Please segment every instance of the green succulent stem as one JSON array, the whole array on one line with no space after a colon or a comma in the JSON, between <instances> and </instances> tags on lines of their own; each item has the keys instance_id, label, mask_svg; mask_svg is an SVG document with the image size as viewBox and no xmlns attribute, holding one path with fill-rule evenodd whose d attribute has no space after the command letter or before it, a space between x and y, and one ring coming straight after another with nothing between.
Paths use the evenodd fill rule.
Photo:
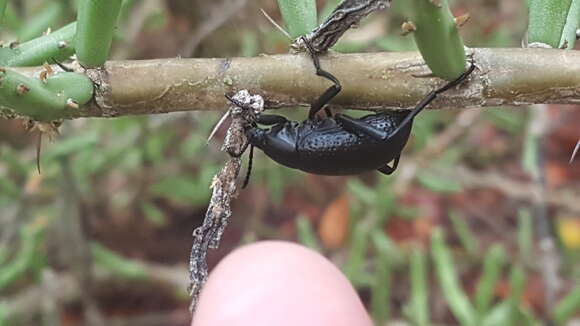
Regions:
<instances>
[{"instance_id":1,"label":"green succulent stem","mask_svg":"<svg viewBox=\"0 0 580 326\"><path fill-rule=\"evenodd\" d=\"M48 77L45 81L20 74L10 70L2 69L0 72L0 105L11 109L21 115L26 116L39 121L46 121L58 119L65 115L65 110L73 110L85 104L92 98L93 90L93 85L90 79L84 75L70 72L64 72Z\"/></svg>"},{"instance_id":2,"label":"green succulent stem","mask_svg":"<svg viewBox=\"0 0 580 326\"><path fill-rule=\"evenodd\" d=\"M33 263L35 255L37 255L37 249L42 241L42 239L44 232L43 228L35 227L26 224L20 231L21 246L20 249L13 260L9 263L0 265L0 290L7 287L23 276Z\"/></svg>"},{"instance_id":3,"label":"green succulent stem","mask_svg":"<svg viewBox=\"0 0 580 326\"><path fill-rule=\"evenodd\" d=\"M563 325L571 318L580 310L580 286L578 286L573 289L557 304L552 313L553 318L557 325Z\"/></svg>"},{"instance_id":4,"label":"green succulent stem","mask_svg":"<svg viewBox=\"0 0 580 326\"><path fill-rule=\"evenodd\" d=\"M529 13L528 30L528 45L533 43L546 45L553 48L560 48L564 39L565 40L568 38L563 35L569 14L576 17L575 22L570 21L569 24L577 26L578 22L578 2L572 6L572 0L528 0ZM575 7L576 13L569 12Z\"/></svg>"},{"instance_id":5,"label":"green succulent stem","mask_svg":"<svg viewBox=\"0 0 580 326\"><path fill-rule=\"evenodd\" d=\"M455 79L465 71L466 65L466 55L464 45L459 33L453 16L449 8L447 0L436 1L432 0L409 0L408 9L410 12L409 18L413 26L412 34L414 35L416 43L425 61L435 76L442 78L449 81Z\"/></svg>"},{"instance_id":6,"label":"green succulent stem","mask_svg":"<svg viewBox=\"0 0 580 326\"><path fill-rule=\"evenodd\" d=\"M75 50L73 45L76 28L76 23L71 23L52 33L37 38L13 47L0 48L0 66L8 66L12 67L21 66L37 66L54 59L59 61L64 60L74 54Z\"/></svg>"},{"instance_id":7,"label":"green succulent stem","mask_svg":"<svg viewBox=\"0 0 580 326\"><path fill-rule=\"evenodd\" d=\"M39 12L39 13L26 22L18 32L18 40L21 42L25 42L37 37L43 33L51 26L57 22L63 14L65 9L64 2L60 1L58 2L50 2L43 7Z\"/></svg>"},{"instance_id":8,"label":"green succulent stem","mask_svg":"<svg viewBox=\"0 0 580 326\"><path fill-rule=\"evenodd\" d=\"M316 0L278 0L278 5L282 15L285 24L291 37L296 38L302 35L305 35L311 32L317 25L317 17Z\"/></svg>"},{"instance_id":9,"label":"green succulent stem","mask_svg":"<svg viewBox=\"0 0 580 326\"><path fill-rule=\"evenodd\" d=\"M580 27L580 0L572 0L563 30L561 39L559 45L560 48L570 49L574 49L577 38L576 32Z\"/></svg>"},{"instance_id":10,"label":"green succulent stem","mask_svg":"<svg viewBox=\"0 0 580 326\"><path fill-rule=\"evenodd\" d=\"M460 282L454 267L455 266L450 252L444 241L443 233L441 229L437 229L432 235L431 244L432 254L435 266L436 273L444 295L447 299L450 309L461 325L466 326L476 325L476 313L467 296L461 287Z\"/></svg>"},{"instance_id":11,"label":"green succulent stem","mask_svg":"<svg viewBox=\"0 0 580 326\"><path fill-rule=\"evenodd\" d=\"M4 15L8 0L0 0L0 24L4 23L3 22Z\"/></svg>"},{"instance_id":12,"label":"green succulent stem","mask_svg":"<svg viewBox=\"0 0 580 326\"><path fill-rule=\"evenodd\" d=\"M79 62L85 67L95 67L102 66L108 58L113 37L121 7L122 0L109 0L105 1L99 0L81 0L78 11L78 26L76 36L76 49Z\"/></svg>"},{"instance_id":13,"label":"green succulent stem","mask_svg":"<svg viewBox=\"0 0 580 326\"><path fill-rule=\"evenodd\" d=\"M496 284L501 276L501 270L505 262L506 254L502 246L494 245L488 251L484 260L482 273L476 287L475 298L475 302L480 318L483 318L488 312L493 301Z\"/></svg>"},{"instance_id":14,"label":"green succulent stem","mask_svg":"<svg viewBox=\"0 0 580 326\"><path fill-rule=\"evenodd\" d=\"M414 323L414 325L421 326L425 326L429 325L429 306L428 301L427 270L427 263L425 254L421 249L415 248L412 253L410 258L411 298L409 310L409 316Z\"/></svg>"}]
</instances>

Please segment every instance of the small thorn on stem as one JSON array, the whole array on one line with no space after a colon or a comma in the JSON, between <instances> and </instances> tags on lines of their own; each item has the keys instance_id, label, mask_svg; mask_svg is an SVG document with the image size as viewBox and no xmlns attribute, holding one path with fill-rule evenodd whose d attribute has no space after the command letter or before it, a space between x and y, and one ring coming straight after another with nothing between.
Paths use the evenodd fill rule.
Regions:
<instances>
[{"instance_id":1,"label":"small thorn on stem","mask_svg":"<svg viewBox=\"0 0 580 326\"><path fill-rule=\"evenodd\" d=\"M573 160L574 162L575 157L578 152L580 148L580 140L579 140L576 145L571 156L570 161L569 159L569 164L572 164Z\"/></svg>"},{"instance_id":2,"label":"small thorn on stem","mask_svg":"<svg viewBox=\"0 0 580 326\"><path fill-rule=\"evenodd\" d=\"M443 4L442 6L442 0L430 0L430 2L434 5L439 8L442 8Z\"/></svg>"},{"instance_id":3,"label":"small thorn on stem","mask_svg":"<svg viewBox=\"0 0 580 326\"><path fill-rule=\"evenodd\" d=\"M78 109L79 107L79 103L74 100L70 98L66 100L66 107L70 109Z\"/></svg>"},{"instance_id":4,"label":"small thorn on stem","mask_svg":"<svg viewBox=\"0 0 580 326\"><path fill-rule=\"evenodd\" d=\"M401 27L402 32L401 35L404 36L408 35L408 34L413 32L417 29L415 24L411 21L407 21L403 23Z\"/></svg>"},{"instance_id":5,"label":"small thorn on stem","mask_svg":"<svg viewBox=\"0 0 580 326\"><path fill-rule=\"evenodd\" d=\"M18 84L16 88L17 95L23 95L29 92L30 91L30 87L22 83L20 84Z\"/></svg>"},{"instance_id":6,"label":"small thorn on stem","mask_svg":"<svg viewBox=\"0 0 580 326\"><path fill-rule=\"evenodd\" d=\"M470 15L471 14L467 13L466 14L455 17L454 20L457 27L459 28L466 24L470 19Z\"/></svg>"}]
</instances>

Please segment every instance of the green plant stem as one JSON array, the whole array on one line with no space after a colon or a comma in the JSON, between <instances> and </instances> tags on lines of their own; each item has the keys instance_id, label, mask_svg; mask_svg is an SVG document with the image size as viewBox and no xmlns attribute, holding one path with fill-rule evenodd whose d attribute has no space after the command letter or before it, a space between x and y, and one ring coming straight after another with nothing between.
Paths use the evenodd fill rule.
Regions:
<instances>
[{"instance_id":1,"label":"green plant stem","mask_svg":"<svg viewBox=\"0 0 580 326\"><path fill-rule=\"evenodd\" d=\"M580 26L580 0L572 0L570 6L564 27L562 33L562 37L559 43L559 48L565 48L570 50L574 49L576 42L576 32Z\"/></svg>"},{"instance_id":2,"label":"green plant stem","mask_svg":"<svg viewBox=\"0 0 580 326\"><path fill-rule=\"evenodd\" d=\"M456 78L464 72L466 67L466 55L464 45L460 36L452 14L449 8L447 0L436 1L428 0L409 0L409 5L411 21L414 25L416 29L412 33L419 49L425 61L435 76L451 81ZM435 2L441 4L436 6Z\"/></svg>"},{"instance_id":3,"label":"green plant stem","mask_svg":"<svg viewBox=\"0 0 580 326\"><path fill-rule=\"evenodd\" d=\"M2 22L2 26L6 26L8 29L16 31L21 29L23 24L22 18L20 17L14 8L14 7L8 0L8 3L5 10Z\"/></svg>"},{"instance_id":4,"label":"green plant stem","mask_svg":"<svg viewBox=\"0 0 580 326\"><path fill-rule=\"evenodd\" d=\"M462 326L476 326L476 314L467 296L461 287L455 268L455 265L450 253L444 241L443 233L441 229L437 229L432 236L431 248L436 272L442 291L453 314Z\"/></svg>"},{"instance_id":5,"label":"green plant stem","mask_svg":"<svg viewBox=\"0 0 580 326\"><path fill-rule=\"evenodd\" d=\"M573 316L580 310L580 286L577 286L556 305L552 314L555 322L559 325L563 325Z\"/></svg>"},{"instance_id":6,"label":"green plant stem","mask_svg":"<svg viewBox=\"0 0 580 326\"><path fill-rule=\"evenodd\" d=\"M476 287L475 298L475 303L480 319L484 319L488 312L493 299L496 284L500 277L501 270L505 262L505 253L503 249L500 245L493 245L488 251L485 257L482 273Z\"/></svg>"},{"instance_id":7,"label":"green plant stem","mask_svg":"<svg viewBox=\"0 0 580 326\"><path fill-rule=\"evenodd\" d=\"M374 233L371 235L376 252L375 268L374 275L374 281L371 290L371 307L372 315L376 325L382 325L389 319L390 313L390 302L392 271L393 262L388 239L384 234Z\"/></svg>"},{"instance_id":8,"label":"green plant stem","mask_svg":"<svg viewBox=\"0 0 580 326\"><path fill-rule=\"evenodd\" d=\"M0 48L0 66L33 66L40 65L53 59L60 61L66 59L74 54L73 41L76 29L76 23L72 23L52 33L29 41L21 44L13 48Z\"/></svg>"},{"instance_id":9,"label":"green plant stem","mask_svg":"<svg viewBox=\"0 0 580 326\"><path fill-rule=\"evenodd\" d=\"M108 57L122 2L121 0L109 0L105 1L99 0L82 0L79 6L78 15L78 26L76 36L76 46L78 61L85 67L97 67L103 65Z\"/></svg>"},{"instance_id":10,"label":"green plant stem","mask_svg":"<svg viewBox=\"0 0 580 326\"><path fill-rule=\"evenodd\" d=\"M317 17L316 0L278 0L278 5L282 15L285 24L291 37L296 38L302 35L305 35L311 32L317 25Z\"/></svg>"},{"instance_id":11,"label":"green plant stem","mask_svg":"<svg viewBox=\"0 0 580 326\"><path fill-rule=\"evenodd\" d=\"M459 238L460 242L470 255L474 257L477 255L479 248L479 244L477 239L471 230L468 224L465 219L455 213L449 215L451 221L455 232Z\"/></svg>"},{"instance_id":12,"label":"green plant stem","mask_svg":"<svg viewBox=\"0 0 580 326\"><path fill-rule=\"evenodd\" d=\"M143 279L147 277L147 272L143 266L137 262L123 257L105 247L99 243L93 242L91 245L91 251L94 258L95 264L104 268L112 273L121 277L131 279Z\"/></svg>"},{"instance_id":13,"label":"green plant stem","mask_svg":"<svg viewBox=\"0 0 580 326\"><path fill-rule=\"evenodd\" d=\"M572 0L528 0L529 11L528 32L528 44L543 44L553 48L559 48L562 39L562 35L571 6Z\"/></svg>"},{"instance_id":14,"label":"green plant stem","mask_svg":"<svg viewBox=\"0 0 580 326\"><path fill-rule=\"evenodd\" d=\"M26 270L30 267L33 262L36 251L42 239L43 229L31 225L27 225L22 228L20 233L21 243L21 247L13 261L8 264L0 266L0 290L6 287L23 275Z\"/></svg>"},{"instance_id":15,"label":"green plant stem","mask_svg":"<svg viewBox=\"0 0 580 326\"><path fill-rule=\"evenodd\" d=\"M511 311L511 323L514 325L518 325L519 309L520 304L523 294L526 280L526 276L524 271L519 264L514 264L512 268L510 275L510 295L509 300L512 308Z\"/></svg>"},{"instance_id":16,"label":"green plant stem","mask_svg":"<svg viewBox=\"0 0 580 326\"><path fill-rule=\"evenodd\" d=\"M361 281L364 277L364 263L369 240L369 233L368 226L361 223L354 228L348 258L343 268L344 273L350 281L356 285L360 285Z\"/></svg>"},{"instance_id":17,"label":"green plant stem","mask_svg":"<svg viewBox=\"0 0 580 326\"><path fill-rule=\"evenodd\" d=\"M77 109L76 105L80 106L85 104L91 99L93 92L93 84L85 75L69 72L60 73L50 77L44 82L38 79L29 77L10 70L0 71L0 105L13 109L17 113L39 121L53 120L57 119L64 115L63 111Z\"/></svg>"},{"instance_id":18,"label":"green plant stem","mask_svg":"<svg viewBox=\"0 0 580 326\"><path fill-rule=\"evenodd\" d=\"M417 248L412 251L410 262L411 284L411 298L409 316L415 326L426 326L430 325L429 320L429 312L428 293L426 259L424 252L420 249Z\"/></svg>"},{"instance_id":19,"label":"green plant stem","mask_svg":"<svg viewBox=\"0 0 580 326\"><path fill-rule=\"evenodd\" d=\"M320 251L320 246L318 242L317 237L313 228L311 221L306 217L304 216L300 216L296 219L297 235L300 243L316 251Z\"/></svg>"},{"instance_id":20,"label":"green plant stem","mask_svg":"<svg viewBox=\"0 0 580 326\"><path fill-rule=\"evenodd\" d=\"M49 27L57 22L64 12L64 5L62 1L56 1L54 2L50 2L43 7L36 16L32 17L27 22L18 32L18 38L20 42L25 42L37 37L46 31Z\"/></svg>"},{"instance_id":21,"label":"green plant stem","mask_svg":"<svg viewBox=\"0 0 580 326\"><path fill-rule=\"evenodd\" d=\"M8 0L0 0L0 26L3 22L4 16L6 7L8 2Z\"/></svg>"}]
</instances>

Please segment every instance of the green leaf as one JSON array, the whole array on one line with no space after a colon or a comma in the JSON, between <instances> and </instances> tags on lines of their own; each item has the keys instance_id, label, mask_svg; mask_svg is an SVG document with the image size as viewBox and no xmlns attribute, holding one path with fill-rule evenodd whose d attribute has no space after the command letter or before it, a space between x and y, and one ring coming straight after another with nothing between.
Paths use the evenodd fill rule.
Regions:
<instances>
[{"instance_id":1,"label":"green leaf","mask_svg":"<svg viewBox=\"0 0 580 326\"><path fill-rule=\"evenodd\" d=\"M572 0L528 0L529 9L528 32L528 44L537 43L544 44L554 48L558 48L563 38L562 36L572 4ZM578 17L578 12L574 15ZM574 7L578 6L576 3Z\"/></svg>"},{"instance_id":2,"label":"green leaf","mask_svg":"<svg viewBox=\"0 0 580 326\"><path fill-rule=\"evenodd\" d=\"M447 178L442 177L436 174L423 171L425 172L421 172L417 175L417 179L421 185L430 190L435 192L444 193L456 193L462 191L462 185L455 180Z\"/></svg>"},{"instance_id":3,"label":"green leaf","mask_svg":"<svg viewBox=\"0 0 580 326\"><path fill-rule=\"evenodd\" d=\"M167 220L164 213L156 206L152 203L148 202L144 202L141 206L141 207L146 218L146 219L152 223L157 226L163 226L167 224Z\"/></svg>"},{"instance_id":4,"label":"green leaf","mask_svg":"<svg viewBox=\"0 0 580 326\"><path fill-rule=\"evenodd\" d=\"M509 300L505 300L494 307L488 314L484 316L485 318L483 319L482 326L491 326L506 325L506 326L510 325L511 321L510 321L512 313L512 306Z\"/></svg>"},{"instance_id":5,"label":"green leaf","mask_svg":"<svg viewBox=\"0 0 580 326\"><path fill-rule=\"evenodd\" d=\"M431 241L431 251L435 265L436 274L443 293L452 312L461 325L466 326L476 326L477 316L467 296L461 287L461 285L455 269L455 265L450 252L446 245L443 237L443 233L441 229L436 229L433 233Z\"/></svg>"},{"instance_id":6,"label":"green leaf","mask_svg":"<svg viewBox=\"0 0 580 326\"><path fill-rule=\"evenodd\" d=\"M534 231L533 226L533 218L530 213L528 209L521 208L518 212L518 245L520 253L524 260L529 261L529 259L532 259L533 241L533 235Z\"/></svg>"},{"instance_id":7,"label":"green leaf","mask_svg":"<svg viewBox=\"0 0 580 326\"><path fill-rule=\"evenodd\" d=\"M316 0L278 0L278 5L282 15L285 24L288 29L288 33L294 38L307 34L317 27L317 17Z\"/></svg>"},{"instance_id":8,"label":"green leaf","mask_svg":"<svg viewBox=\"0 0 580 326\"><path fill-rule=\"evenodd\" d=\"M487 252L484 260L482 273L477 283L475 294L475 302L480 318L482 318L487 314L494 297L494 293L497 281L499 280L502 267L505 263L505 259L506 255L504 249L499 244L494 244Z\"/></svg>"},{"instance_id":9,"label":"green leaf","mask_svg":"<svg viewBox=\"0 0 580 326\"><path fill-rule=\"evenodd\" d=\"M469 254L475 257L477 255L479 248L479 244L477 239L470 229L468 224L465 219L456 214L457 213L452 212L449 216L453 226L453 228L463 246Z\"/></svg>"},{"instance_id":10,"label":"green leaf","mask_svg":"<svg viewBox=\"0 0 580 326\"><path fill-rule=\"evenodd\" d=\"M343 270L348 279L356 286L365 283L365 276L364 265L369 239L368 235L369 233L368 227L364 223L360 223L354 227L353 234L351 240L350 249L347 261L343 267Z\"/></svg>"},{"instance_id":11,"label":"green leaf","mask_svg":"<svg viewBox=\"0 0 580 326\"><path fill-rule=\"evenodd\" d=\"M8 0L0 0L0 24L4 23L3 22L5 11Z\"/></svg>"},{"instance_id":12,"label":"green leaf","mask_svg":"<svg viewBox=\"0 0 580 326\"><path fill-rule=\"evenodd\" d=\"M97 243L92 243L91 248L95 263L101 266L111 272L122 277L132 279L141 279L147 277L147 273L143 266L139 263L126 258L119 255L105 247Z\"/></svg>"},{"instance_id":13,"label":"green leaf","mask_svg":"<svg viewBox=\"0 0 580 326\"><path fill-rule=\"evenodd\" d=\"M57 159L61 157L67 156L93 147L98 143L98 136L96 132L87 132L71 136L64 139L60 139L56 142L47 148L46 153L46 157L50 159Z\"/></svg>"},{"instance_id":14,"label":"green leaf","mask_svg":"<svg viewBox=\"0 0 580 326\"><path fill-rule=\"evenodd\" d=\"M393 270L392 269L393 261L390 248L384 243L387 239L384 233L372 232L372 238L376 254L374 276L374 281L371 290L371 312L376 325L382 325L389 319L390 313L390 305L391 283Z\"/></svg>"},{"instance_id":15,"label":"green leaf","mask_svg":"<svg viewBox=\"0 0 580 326\"><path fill-rule=\"evenodd\" d=\"M576 32L580 26L580 0L572 0L568 13L564 27L562 33L562 37L559 44L559 48L565 48L569 50L574 49L576 41Z\"/></svg>"},{"instance_id":16,"label":"green leaf","mask_svg":"<svg viewBox=\"0 0 580 326\"><path fill-rule=\"evenodd\" d=\"M569 292L560 302L558 302L552 313L555 322L559 325L563 325L575 315L580 311L580 286L577 285L574 289Z\"/></svg>"},{"instance_id":17,"label":"green leaf","mask_svg":"<svg viewBox=\"0 0 580 326\"><path fill-rule=\"evenodd\" d=\"M318 242L317 237L313 228L310 220L304 216L300 215L296 220L297 233L298 241L302 244L308 247L317 251L320 251L320 246Z\"/></svg>"},{"instance_id":18,"label":"green leaf","mask_svg":"<svg viewBox=\"0 0 580 326\"><path fill-rule=\"evenodd\" d=\"M411 254L410 266L411 288L411 295L410 302L408 306L407 314L409 318L413 323L413 325L420 326L426 326L430 325L429 320L429 306L426 259L425 254L422 249L414 248Z\"/></svg>"}]
</instances>

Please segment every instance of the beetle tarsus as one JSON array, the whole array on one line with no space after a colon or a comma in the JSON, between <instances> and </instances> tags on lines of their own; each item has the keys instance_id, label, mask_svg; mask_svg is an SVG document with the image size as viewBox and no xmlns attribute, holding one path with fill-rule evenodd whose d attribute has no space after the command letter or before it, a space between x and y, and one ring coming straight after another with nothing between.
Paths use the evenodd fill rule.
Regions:
<instances>
[{"instance_id":1,"label":"beetle tarsus","mask_svg":"<svg viewBox=\"0 0 580 326\"><path fill-rule=\"evenodd\" d=\"M400 159L400 155L393 160L393 166L385 165L385 166L378 169L376 170L386 175L390 175L396 171Z\"/></svg>"}]
</instances>

